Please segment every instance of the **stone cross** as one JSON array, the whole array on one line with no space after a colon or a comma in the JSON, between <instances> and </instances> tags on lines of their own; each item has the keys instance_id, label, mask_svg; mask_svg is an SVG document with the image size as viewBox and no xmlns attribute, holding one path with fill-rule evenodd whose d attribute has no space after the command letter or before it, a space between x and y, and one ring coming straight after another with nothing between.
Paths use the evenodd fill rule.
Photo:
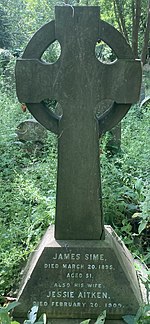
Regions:
<instances>
[{"instance_id":1,"label":"stone cross","mask_svg":"<svg viewBox=\"0 0 150 324\"><path fill-rule=\"evenodd\" d=\"M100 14L99 7L78 7L64 6L55 8L55 20L45 25L33 36L24 53L22 59L18 59L16 69L17 94L20 102L25 102L34 117L48 129L58 135L58 170L56 208L55 239L86 240L98 240L104 238L100 173L99 162L99 136L105 131L116 125L126 113L132 104L138 100L141 80L141 67L140 62L134 59L130 47L120 33L107 23L99 19ZM117 56L117 60L111 64L104 64L98 61L95 55L95 47L98 40L106 42L113 50ZM53 65L42 61L41 57L44 51L57 39L61 46L61 56ZM63 115L59 117L45 106L43 99L55 99L62 107ZM96 114L97 106L101 107L101 102L106 99L113 100L113 105L98 118Z\"/></svg>"}]
</instances>

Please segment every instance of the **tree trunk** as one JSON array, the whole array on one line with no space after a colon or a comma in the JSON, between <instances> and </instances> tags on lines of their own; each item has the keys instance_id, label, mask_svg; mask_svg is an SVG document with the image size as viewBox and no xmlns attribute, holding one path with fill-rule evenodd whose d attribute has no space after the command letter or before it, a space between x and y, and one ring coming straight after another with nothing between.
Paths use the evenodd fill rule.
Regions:
<instances>
[{"instance_id":1,"label":"tree trunk","mask_svg":"<svg viewBox=\"0 0 150 324\"><path fill-rule=\"evenodd\" d=\"M141 0L134 0L136 1L132 1L133 18L133 22L132 39L132 47L135 59L136 58L138 58L138 37L140 21L141 13Z\"/></svg>"},{"instance_id":2,"label":"tree trunk","mask_svg":"<svg viewBox=\"0 0 150 324\"><path fill-rule=\"evenodd\" d=\"M132 49L133 47L133 41L134 37L135 23L135 0L132 0L131 6L132 14Z\"/></svg>"},{"instance_id":3,"label":"tree trunk","mask_svg":"<svg viewBox=\"0 0 150 324\"><path fill-rule=\"evenodd\" d=\"M125 19L124 17L122 3L121 4L120 0L115 0L116 6L118 13L120 22L122 27L123 33L128 43L129 43L129 39L128 34L126 27Z\"/></svg>"},{"instance_id":4,"label":"tree trunk","mask_svg":"<svg viewBox=\"0 0 150 324\"><path fill-rule=\"evenodd\" d=\"M150 31L150 0L148 0L148 10L147 23L145 32L144 36L144 40L142 52L141 59L144 65L145 63L146 65L146 59L148 48L149 39Z\"/></svg>"},{"instance_id":5,"label":"tree trunk","mask_svg":"<svg viewBox=\"0 0 150 324\"><path fill-rule=\"evenodd\" d=\"M123 34L123 32L120 20L119 18L117 9L115 0L113 2L114 7L114 11L117 23L118 23L119 29L122 34Z\"/></svg>"}]
</instances>

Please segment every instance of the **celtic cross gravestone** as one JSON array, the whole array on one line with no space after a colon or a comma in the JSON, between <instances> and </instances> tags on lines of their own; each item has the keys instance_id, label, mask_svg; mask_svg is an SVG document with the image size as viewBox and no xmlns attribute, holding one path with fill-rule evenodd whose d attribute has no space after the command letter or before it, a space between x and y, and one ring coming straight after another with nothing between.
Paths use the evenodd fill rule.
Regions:
<instances>
[{"instance_id":1,"label":"celtic cross gravestone","mask_svg":"<svg viewBox=\"0 0 150 324\"><path fill-rule=\"evenodd\" d=\"M17 59L16 74L17 94L20 102L25 102L32 115L46 128L58 135L58 166L55 235L50 227L27 267L19 295L19 299L22 304L16 310L16 314L20 317L34 304L40 306L40 311L47 313L50 323L63 323L73 323L71 319L77 320L88 317L95 318L99 315L100 311L106 309L108 318L119 319L124 314L134 314L142 300L137 278L133 268L131 256L112 230L110 227L104 228L103 222L101 188L99 161L99 138L102 133L116 125L124 116L132 104L138 100L141 81L141 67L140 62L134 59L130 47L120 33L107 23L99 19L99 7L76 7L66 6L55 8L55 20L43 26L33 37L27 46L21 59ZM106 42L113 50L117 56L117 60L111 64L104 64L95 58L95 47L98 40ZM56 63L50 64L41 60L42 54L57 39L61 46L61 54ZM50 110L44 103L45 99L55 99L61 106L63 113L60 117ZM102 101L109 98L113 103L110 108L103 112ZM131 303L125 294L130 291ZM99 106L100 116L95 115Z\"/></svg>"}]
</instances>

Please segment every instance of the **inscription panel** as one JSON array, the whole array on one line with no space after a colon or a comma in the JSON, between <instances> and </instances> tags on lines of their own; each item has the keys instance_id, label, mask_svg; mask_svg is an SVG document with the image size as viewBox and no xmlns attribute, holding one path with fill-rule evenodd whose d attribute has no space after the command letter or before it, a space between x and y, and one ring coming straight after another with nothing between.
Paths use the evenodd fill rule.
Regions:
<instances>
[{"instance_id":1,"label":"inscription panel","mask_svg":"<svg viewBox=\"0 0 150 324\"><path fill-rule=\"evenodd\" d=\"M108 314L113 314L120 317L127 312L132 313L132 302L129 306L127 297L131 293L129 284L119 263L113 251L110 254L110 249L90 248L64 247L58 248L52 247L54 248L45 248L41 257L38 262L39 263L33 272L32 285L26 293L31 305L38 305L41 311L46 313L49 318L78 318L80 313L80 318L92 317L94 318L99 315L101 311L105 309Z\"/></svg>"}]
</instances>

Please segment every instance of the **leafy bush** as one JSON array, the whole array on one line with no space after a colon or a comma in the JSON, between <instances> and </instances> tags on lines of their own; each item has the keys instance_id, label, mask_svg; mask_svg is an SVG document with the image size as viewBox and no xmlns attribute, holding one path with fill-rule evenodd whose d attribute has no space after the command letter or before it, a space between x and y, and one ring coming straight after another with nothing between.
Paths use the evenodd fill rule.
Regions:
<instances>
[{"instance_id":1,"label":"leafy bush","mask_svg":"<svg viewBox=\"0 0 150 324\"><path fill-rule=\"evenodd\" d=\"M103 153L101 157L102 171L102 181L103 203L104 215L106 224L111 224L122 237L124 237L126 243L132 248L134 239L133 233L143 235L143 230L145 231L144 236L144 240L145 250L148 246L148 239L150 215L150 201L149 197L150 191L149 166L150 154L149 150L150 144L150 139L148 135L149 127L150 109L140 112L138 105L131 108L128 114L124 119L122 123L122 129L121 150L118 154L109 156L109 152L106 151L107 144L106 137L103 141L101 149Z\"/></svg>"},{"instance_id":2,"label":"leafy bush","mask_svg":"<svg viewBox=\"0 0 150 324\"><path fill-rule=\"evenodd\" d=\"M1 96L0 113L1 117L1 126L0 133L1 137L0 148L0 169L1 173L0 182L1 193L0 198L0 233L1 239L0 250L1 258L0 266L1 270L0 281L0 293L3 294L11 289L15 282L19 280L18 275L28 255L33 249L39 240L43 232L54 220L55 198L56 174L56 155L57 153L55 140L53 135L49 134L47 141L41 155L37 156L33 153L28 152L24 147L18 144L15 135L15 129L19 121L21 121L26 118L31 118L30 114L23 115L17 102L15 99L3 93Z\"/></svg>"}]
</instances>

